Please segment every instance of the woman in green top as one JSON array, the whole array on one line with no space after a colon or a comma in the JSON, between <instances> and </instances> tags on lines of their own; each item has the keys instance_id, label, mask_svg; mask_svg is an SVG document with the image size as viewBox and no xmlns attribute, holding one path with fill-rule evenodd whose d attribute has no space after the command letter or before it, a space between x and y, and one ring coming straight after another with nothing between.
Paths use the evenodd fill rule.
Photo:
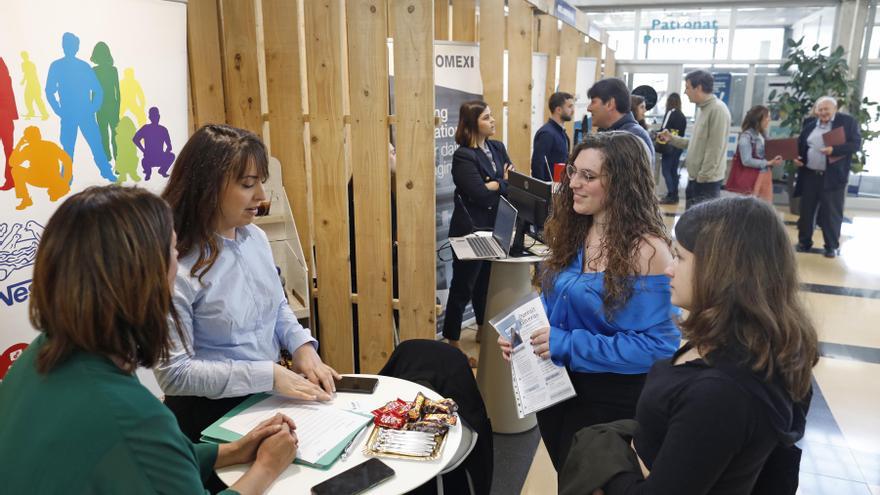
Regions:
<instances>
[{"instance_id":1,"label":"woman in green top","mask_svg":"<svg viewBox=\"0 0 880 495\"><path fill-rule=\"evenodd\" d=\"M261 424L242 439L226 445L193 444L180 432L173 414L140 383L134 373L138 365L150 367L167 355L172 327L166 316L173 313L170 288L177 270L173 219L166 203L146 190L110 186L90 188L67 199L50 219L42 237L34 267L30 306L30 321L41 333L13 365L0 387L0 469L4 493L158 493L181 494L205 493L203 483L215 468L253 461L253 466L227 493L262 493L295 457L297 441L292 420L280 415Z\"/></svg>"}]
</instances>

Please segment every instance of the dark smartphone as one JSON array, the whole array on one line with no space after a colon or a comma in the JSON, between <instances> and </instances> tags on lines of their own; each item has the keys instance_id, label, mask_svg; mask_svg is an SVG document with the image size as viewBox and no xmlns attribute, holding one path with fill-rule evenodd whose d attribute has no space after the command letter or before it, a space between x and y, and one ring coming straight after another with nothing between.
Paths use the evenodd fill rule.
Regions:
<instances>
[{"instance_id":1,"label":"dark smartphone","mask_svg":"<svg viewBox=\"0 0 880 495\"><path fill-rule=\"evenodd\" d=\"M369 394L374 392L378 382L378 378L343 376L340 380L335 381L336 391L339 392L362 393Z\"/></svg>"},{"instance_id":2,"label":"dark smartphone","mask_svg":"<svg viewBox=\"0 0 880 495\"><path fill-rule=\"evenodd\" d=\"M311 495L352 495L360 493L394 476L394 470L378 459L372 458L365 462L349 469L311 488Z\"/></svg>"}]
</instances>

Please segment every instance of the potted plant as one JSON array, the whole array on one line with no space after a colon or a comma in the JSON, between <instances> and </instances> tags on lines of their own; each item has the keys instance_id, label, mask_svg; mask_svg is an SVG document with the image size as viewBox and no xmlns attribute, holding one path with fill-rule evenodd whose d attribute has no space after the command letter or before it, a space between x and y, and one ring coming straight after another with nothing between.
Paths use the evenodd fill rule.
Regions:
<instances>
[{"instance_id":1,"label":"potted plant","mask_svg":"<svg viewBox=\"0 0 880 495\"><path fill-rule=\"evenodd\" d=\"M872 140L878 136L880 132L871 130L869 125L880 118L880 105L865 98L859 99L858 80L849 78L849 67L844 56L844 50L840 46L830 53L826 53L829 49L816 44L812 46L809 53L802 46L803 38L797 41L787 40L790 52L780 71L790 75L791 79L783 92L772 91L769 96L770 106L780 117L780 126L786 130L789 136L799 136L803 121L811 114L814 101L823 96L835 96L838 100L838 107L847 111L859 122L863 143ZM794 185L795 165L790 160L785 166L790 208L793 215L798 213L798 200L792 197ZM851 172L858 174L865 170L868 156L863 149L855 154Z\"/></svg>"}]
</instances>

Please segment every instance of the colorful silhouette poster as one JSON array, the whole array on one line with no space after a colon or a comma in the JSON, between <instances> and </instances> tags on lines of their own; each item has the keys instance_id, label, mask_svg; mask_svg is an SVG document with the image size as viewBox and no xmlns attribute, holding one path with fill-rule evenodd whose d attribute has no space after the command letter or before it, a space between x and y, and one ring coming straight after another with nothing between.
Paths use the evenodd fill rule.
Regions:
<instances>
[{"instance_id":1,"label":"colorful silhouette poster","mask_svg":"<svg viewBox=\"0 0 880 495\"><path fill-rule=\"evenodd\" d=\"M177 150L188 138L187 83L186 4L161 0L4 0L0 17L0 318L5 322L0 329L0 355L12 360L37 335L30 327L27 312L33 262L43 227L56 207L72 194L92 185L119 183L161 192L173 165ZM0 381L7 366L0 366Z\"/></svg>"}]
</instances>

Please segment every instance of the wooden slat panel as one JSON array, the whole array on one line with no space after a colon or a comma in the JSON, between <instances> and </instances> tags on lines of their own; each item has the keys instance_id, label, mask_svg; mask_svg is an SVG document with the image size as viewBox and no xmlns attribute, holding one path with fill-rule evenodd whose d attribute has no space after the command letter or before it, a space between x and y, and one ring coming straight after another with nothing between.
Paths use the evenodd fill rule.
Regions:
<instances>
[{"instance_id":1,"label":"wooden slat panel","mask_svg":"<svg viewBox=\"0 0 880 495\"><path fill-rule=\"evenodd\" d=\"M452 0L452 39L455 41L473 42L477 40L476 33L476 0ZM484 12L482 5L481 6L481 12Z\"/></svg>"},{"instance_id":2,"label":"wooden slat panel","mask_svg":"<svg viewBox=\"0 0 880 495\"><path fill-rule=\"evenodd\" d=\"M400 340L418 338L434 338L436 330L435 297L436 286L435 257L436 220L435 215L434 134L433 27L433 2L429 0L394 0L395 24L394 61L397 152L397 171L396 175L398 223L398 264L400 307Z\"/></svg>"},{"instance_id":3,"label":"wooden slat panel","mask_svg":"<svg viewBox=\"0 0 880 495\"><path fill-rule=\"evenodd\" d=\"M559 87L559 91L564 91L575 95L576 88L576 72L577 58L580 47L583 43L583 34L573 28L567 24L563 24L560 36L560 43L559 48L560 52ZM573 122L569 120L564 127L573 143Z\"/></svg>"},{"instance_id":4,"label":"wooden slat panel","mask_svg":"<svg viewBox=\"0 0 880 495\"><path fill-rule=\"evenodd\" d=\"M483 85L483 99L488 104L496 122L496 133L493 139L503 140L504 119L503 106L503 59L505 43L504 0L481 0L480 9L480 69Z\"/></svg>"},{"instance_id":5,"label":"wooden slat panel","mask_svg":"<svg viewBox=\"0 0 880 495\"><path fill-rule=\"evenodd\" d=\"M223 77L226 108L226 121L231 125L249 130L258 135L262 135L262 119L259 82L255 10L253 0L221 0L221 15L223 59Z\"/></svg>"},{"instance_id":6,"label":"wooden slat panel","mask_svg":"<svg viewBox=\"0 0 880 495\"><path fill-rule=\"evenodd\" d=\"M449 13L449 0L435 0L434 7L434 40L450 40L449 29L450 16Z\"/></svg>"},{"instance_id":7,"label":"wooden slat panel","mask_svg":"<svg viewBox=\"0 0 880 495\"><path fill-rule=\"evenodd\" d=\"M532 71L532 7L524 0L509 0L508 27L508 54L510 62L508 72L509 79L508 96L508 134L509 154L518 171L525 174L530 174L531 139Z\"/></svg>"},{"instance_id":8,"label":"wooden slat panel","mask_svg":"<svg viewBox=\"0 0 880 495\"><path fill-rule=\"evenodd\" d=\"M300 63L305 61L304 48L299 40L303 22L295 2L288 0L262 0L270 139L270 153L280 160L282 171L282 182L290 202L307 265L311 267L312 249L311 236L310 187L303 136L304 128L302 101L301 69Z\"/></svg>"},{"instance_id":9,"label":"wooden slat panel","mask_svg":"<svg viewBox=\"0 0 880 495\"><path fill-rule=\"evenodd\" d=\"M219 16L217 0L190 0L187 4L187 24L188 56L191 92L193 121L192 129L196 129L207 123L226 123L219 27Z\"/></svg>"},{"instance_id":10,"label":"wooden slat panel","mask_svg":"<svg viewBox=\"0 0 880 495\"><path fill-rule=\"evenodd\" d=\"M386 0L347 0L346 9L351 115L351 149L354 196L354 212L357 264L358 317L360 372L375 374L382 368L393 350L392 279L391 194L387 144L383 146L389 139L387 120L388 106L388 70L386 54Z\"/></svg>"},{"instance_id":11,"label":"wooden slat panel","mask_svg":"<svg viewBox=\"0 0 880 495\"><path fill-rule=\"evenodd\" d=\"M611 49L606 46L605 55L606 53L605 62L604 73L604 77L616 77L616 59L615 50Z\"/></svg>"},{"instance_id":12,"label":"wooden slat panel","mask_svg":"<svg viewBox=\"0 0 880 495\"><path fill-rule=\"evenodd\" d=\"M339 0L309 0L304 2L304 21L307 58L307 85L311 142L312 186L316 272L320 293L318 305L322 358L341 373L354 371L352 313L350 300L351 288L350 274L347 187L348 177L345 170L344 113L343 105L345 88L342 53L344 48L340 29L344 21L343 7Z\"/></svg>"},{"instance_id":13,"label":"wooden slat panel","mask_svg":"<svg viewBox=\"0 0 880 495\"><path fill-rule=\"evenodd\" d=\"M539 30L537 38L538 47L538 51L548 54L547 71L545 85L545 96L547 100L556 90L556 62L559 50L559 35L558 22L555 17L548 15L538 15ZM543 102L544 114L544 120L548 120L550 116L550 112L546 102Z\"/></svg>"}]
</instances>

